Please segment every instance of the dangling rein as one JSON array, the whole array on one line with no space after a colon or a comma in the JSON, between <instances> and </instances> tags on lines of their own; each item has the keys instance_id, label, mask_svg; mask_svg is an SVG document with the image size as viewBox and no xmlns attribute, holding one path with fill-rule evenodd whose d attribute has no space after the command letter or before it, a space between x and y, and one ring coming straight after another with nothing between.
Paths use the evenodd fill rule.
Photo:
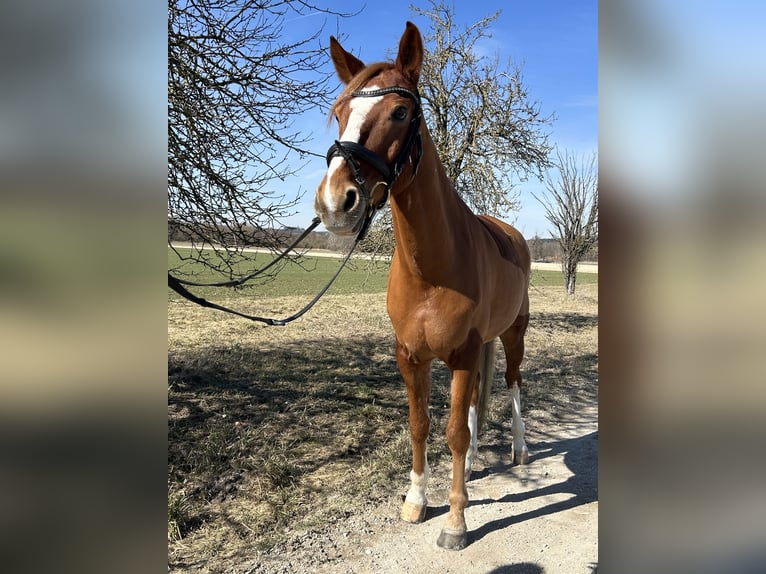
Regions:
<instances>
[{"instance_id":1,"label":"dangling rein","mask_svg":"<svg viewBox=\"0 0 766 574\"><path fill-rule=\"evenodd\" d=\"M252 321L265 323L270 326L284 326L303 315L314 306L334 282L346 264L355 249L364 236L377 210L372 206L365 217L365 221L351 248L338 269L329 281L310 302L297 312L285 318L273 318L251 315L214 303L193 294L184 286L219 287L233 287L242 285L260 275L280 261L321 223L318 217L313 218L311 225L288 247L276 258L264 267L237 279L214 283L204 283L189 281L175 277L168 271L168 286L181 296L201 306L233 314Z\"/></svg>"}]
</instances>

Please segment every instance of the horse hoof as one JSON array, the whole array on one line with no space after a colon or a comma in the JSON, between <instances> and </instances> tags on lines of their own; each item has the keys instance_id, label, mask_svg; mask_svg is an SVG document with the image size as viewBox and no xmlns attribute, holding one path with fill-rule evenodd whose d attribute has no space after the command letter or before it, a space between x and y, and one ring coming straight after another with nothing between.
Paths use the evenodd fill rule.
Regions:
<instances>
[{"instance_id":1,"label":"horse hoof","mask_svg":"<svg viewBox=\"0 0 766 574\"><path fill-rule=\"evenodd\" d=\"M529 461L529 454L526 446L521 449L521 452L514 451L513 458L514 463L520 465L526 465Z\"/></svg>"},{"instance_id":2,"label":"horse hoof","mask_svg":"<svg viewBox=\"0 0 766 574\"><path fill-rule=\"evenodd\" d=\"M426 513L426 505L421 506L405 501L401 511L401 519L410 523L420 523L424 521Z\"/></svg>"},{"instance_id":3,"label":"horse hoof","mask_svg":"<svg viewBox=\"0 0 766 574\"><path fill-rule=\"evenodd\" d=\"M461 550L467 546L467 532L464 530L456 530L445 528L443 528L437 540L437 545L442 548L450 550Z\"/></svg>"}]
</instances>

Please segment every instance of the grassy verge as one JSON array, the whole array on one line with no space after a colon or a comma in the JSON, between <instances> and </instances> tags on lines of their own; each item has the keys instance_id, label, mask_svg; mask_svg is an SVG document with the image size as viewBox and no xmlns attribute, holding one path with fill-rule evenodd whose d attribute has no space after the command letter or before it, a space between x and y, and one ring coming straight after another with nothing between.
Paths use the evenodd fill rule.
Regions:
<instances>
[{"instance_id":1,"label":"grassy verge","mask_svg":"<svg viewBox=\"0 0 766 574\"><path fill-rule=\"evenodd\" d=\"M291 262L281 269L276 277L252 282L248 287L238 289L226 288L192 288L195 294L213 300L247 297L256 297L261 298L291 296L313 296L327 283L340 266L340 259L325 257L303 257L299 263ZM382 264L371 264L365 260L356 260L352 258L331 288L331 294L381 293L387 290L388 267ZM228 279L212 272L199 264L182 262L173 250L168 249L168 261L169 269L181 268L184 272L193 274L196 282L218 282ZM536 287L563 285L563 274L559 271L545 270L533 270L531 278L531 286ZM254 262L238 266L237 270L238 274L245 275L268 264L274 257L269 253L257 253ZM597 283L598 275L593 273L578 273L577 285L587 285ZM181 254L190 253L189 249L178 249Z\"/></svg>"}]
</instances>

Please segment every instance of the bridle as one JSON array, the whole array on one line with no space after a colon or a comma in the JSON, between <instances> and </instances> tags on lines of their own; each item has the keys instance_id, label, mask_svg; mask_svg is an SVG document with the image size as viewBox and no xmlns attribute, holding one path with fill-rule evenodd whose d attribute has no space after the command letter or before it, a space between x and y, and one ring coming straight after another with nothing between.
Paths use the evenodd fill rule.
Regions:
<instances>
[{"instance_id":1,"label":"bridle","mask_svg":"<svg viewBox=\"0 0 766 574\"><path fill-rule=\"evenodd\" d=\"M366 203L367 207L363 222L352 246L334 275L313 299L299 311L284 319L254 316L214 303L193 294L185 286L239 287L264 272L286 256L315 228L320 224L320 219L316 216L309 227L284 251L268 265L245 276L233 280L215 283L200 283L179 278L168 273L168 286L181 296L199 305L233 314L250 320L264 323L271 326L283 326L305 314L322 296L330 287L343 269L356 247L364 238L376 213L386 205L391 189L411 155L412 147L416 146L416 155L411 159L413 167L413 179L417 172L423 153L422 141L419 131L422 113L419 94L402 87L395 86L376 90L352 92L351 97L373 97L395 93L414 99L416 106L403 146L391 166L378 155L356 142L336 140L330 147L326 156L328 165L335 156L340 156L347 162L353 173L355 183ZM379 202L373 203L357 159L361 159L373 167L385 177L384 195Z\"/></svg>"},{"instance_id":2,"label":"bridle","mask_svg":"<svg viewBox=\"0 0 766 574\"><path fill-rule=\"evenodd\" d=\"M357 239L358 242L364 237L376 212L384 207L389 197L391 188L396 181L405 165L410 157L413 165L413 179L417 172L423 153L422 140L420 134L420 126L422 115L420 96L417 91L413 91L399 86L394 86L374 90L354 91L350 97L376 97L388 94L395 93L412 99L416 105L415 110L409 124L407 134L398 154L390 166L383 158L357 142L336 140L330 147L326 155L327 167L335 156L341 156L349 166L353 174L355 184L361 195L366 200L367 211ZM384 177L385 185L382 200L373 204L371 194L367 187L358 162L359 158L373 167ZM415 146L415 156L411 158L412 147Z\"/></svg>"}]
</instances>

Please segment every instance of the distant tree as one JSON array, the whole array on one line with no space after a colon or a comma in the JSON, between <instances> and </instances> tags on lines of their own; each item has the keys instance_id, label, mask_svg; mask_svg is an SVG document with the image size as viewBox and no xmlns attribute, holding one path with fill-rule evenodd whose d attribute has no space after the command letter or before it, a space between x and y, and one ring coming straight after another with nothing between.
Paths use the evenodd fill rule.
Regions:
<instances>
[{"instance_id":1,"label":"distant tree","mask_svg":"<svg viewBox=\"0 0 766 574\"><path fill-rule=\"evenodd\" d=\"M195 244L192 258L231 276L237 263L248 256L240 247L252 243L256 233L260 245L276 248L283 237L272 232L296 204L299 193L287 198L275 191L274 184L290 177L303 166L300 160L313 153L307 149L311 134L302 133L294 121L302 112L329 105L331 72L325 65L328 57L318 38L326 36L320 21L313 36L289 41L285 31L290 19L318 12L334 16L342 15L304 0L170 0L168 16L168 237L187 237ZM207 256L202 247L213 248L218 257Z\"/></svg>"},{"instance_id":2,"label":"distant tree","mask_svg":"<svg viewBox=\"0 0 766 574\"><path fill-rule=\"evenodd\" d=\"M550 165L548 156L551 149L545 129L553 120L552 116L542 117L538 103L531 100L524 85L520 67L509 60L501 65L499 55L485 56L479 45L481 40L490 37L489 28L500 15L499 11L463 28L457 25L454 18L454 6L432 0L427 8L410 7L413 12L430 20L430 30L423 30L425 54L419 87L423 103L425 120L447 174L459 194L475 212L503 217L520 207L515 184L532 176L543 178L543 170ZM365 246L368 250L391 253L393 249L390 217L383 216L371 231Z\"/></svg>"},{"instance_id":3,"label":"distant tree","mask_svg":"<svg viewBox=\"0 0 766 574\"><path fill-rule=\"evenodd\" d=\"M536 233L534 237L527 239L528 244L533 261L548 262L557 261L561 261L560 252L560 247L557 239L551 238L542 238Z\"/></svg>"},{"instance_id":4,"label":"distant tree","mask_svg":"<svg viewBox=\"0 0 766 574\"><path fill-rule=\"evenodd\" d=\"M536 232L535 236L527 240L531 256L533 261L542 261L544 254L544 241Z\"/></svg>"},{"instance_id":5,"label":"distant tree","mask_svg":"<svg viewBox=\"0 0 766 574\"><path fill-rule=\"evenodd\" d=\"M561 250L562 266L566 291L570 295L575 294L577 265L598 240L598 176L595 152L588 158L579 158L573 154L556 150L557 159L554 163L555 175L546 177L547 195L542 197L532 194L546 209L546 218L553 224Z\"/></svg>"}]
</instances>

